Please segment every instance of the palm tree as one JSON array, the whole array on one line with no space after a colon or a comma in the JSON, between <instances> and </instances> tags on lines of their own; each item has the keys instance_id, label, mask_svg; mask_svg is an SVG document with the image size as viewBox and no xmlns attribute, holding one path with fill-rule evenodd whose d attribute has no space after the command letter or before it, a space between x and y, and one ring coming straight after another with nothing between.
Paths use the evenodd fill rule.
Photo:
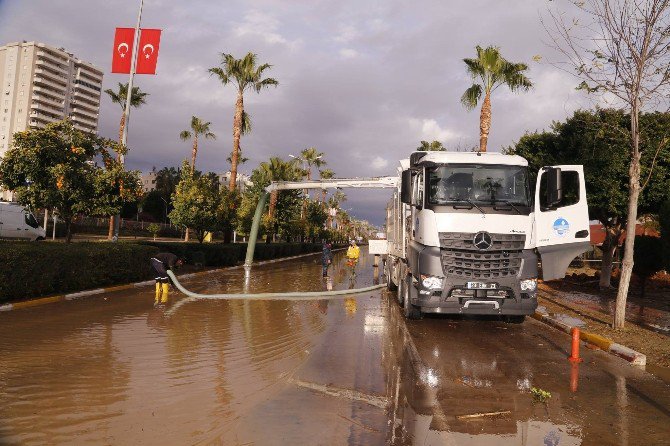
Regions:
<instances>
[{"instance_id":1,"label":"palm tree","mask_svg":"<svg viewBox=\"0 0 670 446\"><path fill-rule=\"evenodd\" d=\"M319 170L320 177L322 180L325 179L331 179L333 178L335 174L333 170L329 169L322 169L324 170ZM321 201L325 204L326 200L327 191L324 187L324 189L322 189L322 197Z\"/></svg>"},{"instance_id":2,"label":"palm tree","mask_svg":"<svg viewBox=\"0 0 670 446\"><path fill-rule=\"evenodd\" d=\"M250 115L243 110L243 115L241 135L243 136L249 134L252 129L252 125ZM238 166L247 162L249 158L242 156L242 148L240 145L238 153ZM232 152L226 160L232 164L233 152Z\"/></svg>"},{"instance_id":3,"label":"palm tree","mask_svg":"<svg viewBox=\"0 0 670 446\"><path fill-rule=\"evenodd\" d=\"M193 174L195 169L195 164L197 156L198 146L198 139L200 135L203 135L205 139L216 139L215 134L210 131L210 122L206 122L195 116L192 117L190 126L192 130L185 130L180 133L180 138L185 141L189 139L193 138L192 158L191 165L191 174Z\"/></svg>"},{"instance_id":4,"label":"palm tree","mask_svg":"<svg viewBox=\"0 0 670 446\"><path fill-rule=\"evenodd\" d=\"M125 126L125 108L127 99L128 87L128 83L124 84L118 82L118 92L111 89L106 89L105 91L109 96L113 103L119 104L122 110L122 114L120 122L119 133L119 142L121 142L124 128ZM142 92L139 87L133 87L131 97L130 106L137 108L146 103L146 98L149 93Z\"/></svg>"},{"instance_id":5,"label":"palm tree","mask_svg":"<svg viewBox=\"0 0 670 446\"><path fill-rule=\"evenodd\" d=\"M122 142L126 116L125 112L128 90L128 83L124 84L118 82L118 92L108 88L105 91L113 102L120 105L122 112L119 130L119 142ZM137 108L146 103L146 98L149 94L140 91L139 87L133 87L131 95L130 106ZM115 217L111 215L109 222L108 239L111 240L114 232L114 221ZM120 159L120 155L117 155L117 160Z\"/></svg>"},{"instance_id":6,"label":"palm tree","mask_svg":"<svg viewBox=\"0 0 670 446\"><path fill-rule=\"evenodd\" d=\"M277 181L289 181L298 179L301 172L299 168L294 161L285 161L278 157L271 157L268 162L261 162L259 167L266 181L270 182ZM275 213L278 202L278 190L273 190L270 195L270 200L268 210L268 219L272 227L270 231L273 237L268 236L266 241L268 242L275 237L275 226L274 222L275 218Z\"/></svg>"},{"instance_id":7,"label":"palm tree","mask_svg":"<svg viewBox=\"0 0 670 446\"><path fill-rule=\"evenodd\" d=\"M240 59L236 59L230 54L222 53L222 59L221 66L208 69L210 73L218 76L220 81L225 85L232 83L237 87L237 97L234 120L233 121L233 150L231 162L231 175L229 181L229 188L232 192L236 186L237 169L240 146L240 139L243 131L244 117L244 92L250 89L255 90L258 94L264 88L278 85L278 81L272 78L262 78L263 72L272 66L268 64L257 65L256 54L250 52Z\"/></svg>"},{"instance_id":8,"label":"palm tree","mask_svg":"<svg viewBox=\"0 0 670 446\"><path fill-rule=\"evenodd\" d=\"M423 141L420 141L420 146L415 150L422 151L446 151L446 149L440 141L435 140L431 142L425 141L421 140Z\"/></svg>"},{"instance_id":9,"label":"palm tree","mask_svg":"<svg viewBox=\"0 0 670 446\"><path fill-rule=\"evenodd\" d=\"M307 166L306 172L307 180L311 180L311 170L312 166L319 168L327 164L323 158L324 154L322 152L318 152L315 147L311 147L301 151L301 157L300 157Z\"/></svg>"},{"instance_id":10,"label":"palm tree","mask_svg":"<svg viewBox=\"0 0 670 446\"><path fill-rule=\"evenodd\" d=\"M312 166L316 166L318 169L326 164L325 160L323 160L323 153L317 151L316 147L309 147L309 148L302 150L299 158L294 158L303 162L306 167L304 174L309 182L311 179L311 170ZM303 193L304 195L301 212L301 218L304 218L306 214L306 208L307 200L310 200L309 190L304 188Z\"/></svg>"},{"instance_id":11,"label":"palm tree","mask_svg":"<svg viewBox=\"0 0 670 446\"><path fill-rule=\"evenodd\" d=\"M526 64L509 62L501 56L498 47L490 46L484 49L477 45L477 57L473 59L463 59L474 82L464 93L461 98L461 102L468 110L475 109L484 92L484 99L481 110L480 119L480 152L486 152L487 142L491 124L491 93L501 85L507 85L511 91L521 90L526 91L533 86L531 80L523 74L529 68Z\"/></svg>"},{"instance_id":12,"label":"palm tree","mask_svg":"<svg viewBox=\"0 0 670 446\"><path fill-rule=\"evenodd\" d=\"M264 175L266 180L270 182L277 181L287 181L296 179L298 175L298 168L294 162L288 162L278 157L271 157L268 162L261 162L259 166ZM278 190L272 190L270 197L270 201L268 211L268 217L273 220L274 214L278 200Z\"/></svg>"}]
</instances>

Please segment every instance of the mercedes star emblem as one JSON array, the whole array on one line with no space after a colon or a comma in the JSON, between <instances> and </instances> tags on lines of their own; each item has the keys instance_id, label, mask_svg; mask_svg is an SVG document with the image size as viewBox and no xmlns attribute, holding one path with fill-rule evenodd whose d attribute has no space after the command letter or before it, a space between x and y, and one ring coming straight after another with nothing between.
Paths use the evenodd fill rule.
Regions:
<instances>
[{"instance_id":1,"label":"mercedes star emblem","mask_svg":"<svg viewBox=\"0 0 670 446\"><path fill-rule=\"evenodd\" d=\"M487 250L492 246L493 242L491 237L488 232L478 232L474 237L473 242L474 246L480 250Z\"/></svg>"}]
</instances>

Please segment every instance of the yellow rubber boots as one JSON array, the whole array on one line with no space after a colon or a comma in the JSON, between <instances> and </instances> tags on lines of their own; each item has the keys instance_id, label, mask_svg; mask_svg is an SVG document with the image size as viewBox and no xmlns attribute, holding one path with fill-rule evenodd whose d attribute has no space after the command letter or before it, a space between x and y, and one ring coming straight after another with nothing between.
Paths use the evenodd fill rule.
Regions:
<instances>
[{"instance_id":1,"label":"yellow rubber boots","mask_svg":"<svg viewBox=\"0 0 670 446\"><path fill-rule=\"evenodd\" d=\"M160 282L156 282L155 299L155 303L159 303L160 302L161 294L161 284Z\"/></svg>"},{"instance_id":2,"label":"yellow rubber boots","mask_svg":"<svg viewBox=\"0 0 670 446\"><path fill-rule=\"evenodd\" d=\"M162 286L162 292L161 303L167 303L168 299L169 285L168 283L163 283Z\"/></svg>"}]
</instances>

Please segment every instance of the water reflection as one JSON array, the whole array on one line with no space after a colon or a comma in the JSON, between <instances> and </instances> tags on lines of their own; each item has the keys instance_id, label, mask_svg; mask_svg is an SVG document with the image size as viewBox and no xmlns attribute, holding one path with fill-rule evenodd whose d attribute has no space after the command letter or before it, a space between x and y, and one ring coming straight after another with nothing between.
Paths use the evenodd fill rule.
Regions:
<instances>
[{"instance_id":1,"label":"water reflection","mask_svg":"<svg viewBox=\"0 0 670 446\"><path fill-rule=\"evenodd\" d=\"M254 406L287 385L289 377L301 366L326 325L329 302L310 302L194 300L175 293L165 307L153 308L153 289L145 288L115 294L113 299L94 298L5 314L0 329L0 427L0 441L21 444L70 444L74 441L89 444L189 444L203 442L235 443L235 422ZM279 291L298 290L341 289L349 286L348 281L331 278L322 285L320 266L316 257L255 267L249 273L240 268L184 281L189 288L201 293ZM364 272L360 282L371 282Z\"/></svg>"}]
</instances>

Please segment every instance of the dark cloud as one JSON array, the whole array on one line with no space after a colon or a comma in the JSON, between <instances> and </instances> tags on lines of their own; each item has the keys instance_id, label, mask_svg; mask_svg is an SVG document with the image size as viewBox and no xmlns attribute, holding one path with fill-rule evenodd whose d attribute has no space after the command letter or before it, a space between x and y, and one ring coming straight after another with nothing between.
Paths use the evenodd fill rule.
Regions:
<instances>
[{"instance_id":1,"label":"dark cloud","mask_svg":"<svg viewBox=\"0 0 670 446\"><path fill-rule=\"evenodd\" d=\"M186 128L192 114L212 122L217 141L204 141L199 152L199 169L224 171L232 143L232 120L235 92L208 75L207 69L218 64L221 51L243 56L248 50L257 53L260 61L274 64L269 74L280 81L279 88L246 95L245 102L254 124L253 133L243 139L243 150L250 160L241 170L249 171L272 154L286 157L312 145L325 153L328 164L340 177L392 175L398 160L417 146L420 139L441 139L447 147L473 147L478 141L478 111L466 112L458 100L469 83L461 59L474 56L474 45L499 45L508 59L529 62L536 88L528 94L513 95L501 89L493 98L493 126L489 144L494 151L513 143L527 130L542 129L580 105L573 78L548 64L530 62L534 55L551 56L539 18L547 3L534 0L453 2L436 0L408 3L397 0L364 2L351 1L284 1L276 0L215 2L200 0L185 2L146 0L142 26L163 28L158 76L137 76L137 84L150 94L147 105L132 111L129 143L131 150L128 160L130 167L147 170L154 166L177 165L189 155L189 145L177 139L179 131ZM109 72L114 26L134 26L138 1L95 1L35 0L28 2L0 2L0 42L35 40L63 47ZM388 191L350 191L347 204L356 216L381 224ZM115 138L121 110L104 97L100 118L100 134ZM125 76L106 73L105 89L127 81Z\"/></svg>"}]
</instances>

